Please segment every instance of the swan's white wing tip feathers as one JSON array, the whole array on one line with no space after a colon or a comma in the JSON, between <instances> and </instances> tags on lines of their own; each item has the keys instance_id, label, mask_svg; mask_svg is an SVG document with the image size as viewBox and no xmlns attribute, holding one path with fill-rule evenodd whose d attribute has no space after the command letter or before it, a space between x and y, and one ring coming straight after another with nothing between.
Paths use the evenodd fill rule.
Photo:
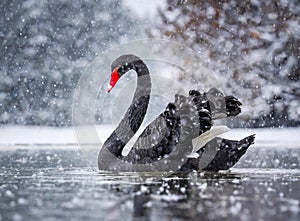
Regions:
<instances>
[{"instance_id":1,"label":"swan's white wing tip feathers","mask_svg":"<svg viewBox=\"0 0 300 221\"><path fill-rule=\"evenodd\" d=\"M230 130L227 126L223 125L219 125L221 126L214 126L208 131L193 139L193 152L195 152L199 150L202 147L208 142L215 138L216 137L229 131Z\"/></svg>"}]
</instances>

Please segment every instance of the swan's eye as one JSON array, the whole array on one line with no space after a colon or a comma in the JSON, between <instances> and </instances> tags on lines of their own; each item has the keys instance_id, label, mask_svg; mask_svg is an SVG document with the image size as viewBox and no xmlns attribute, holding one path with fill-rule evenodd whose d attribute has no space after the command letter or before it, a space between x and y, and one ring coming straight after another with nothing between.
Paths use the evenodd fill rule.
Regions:
<instances>
[{"instance_id":1,"label":"swan's eye","mask_svg":"<svg viewBox=\"0 0 300 221\"><path fill-rule=\"evenodd\" d=\"M111 90L115 85L119 79L120 77L118 72L119 72L120 67L116 67L112 72L111 74L111 78L109 84L107 88L107 92L110 92Z\"/></svg>"}]
</instances>

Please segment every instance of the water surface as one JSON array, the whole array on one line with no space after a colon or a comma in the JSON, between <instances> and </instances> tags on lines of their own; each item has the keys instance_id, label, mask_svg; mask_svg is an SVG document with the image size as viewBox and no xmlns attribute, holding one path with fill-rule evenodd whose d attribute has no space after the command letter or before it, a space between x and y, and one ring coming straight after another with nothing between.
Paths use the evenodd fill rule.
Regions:
<instances>
[{"instance_id":1,"label":"water surface","mask_svg":"<svg viewBox=\"0 0 300 221\"><path fill-rule=\"evenodd\" d=\"M80 152L72 149L66 149L28 148L20 146L13 150L0 151L0 220L106 220L246 220L300 220L299 210L300 188L300 168L299 163L300 149L284 148L252 148L232 170L219 173L210 173L196 172L184 177L177 176L159 181L152 179L142 180L138 174L126 173L115 174L93 171Z\"/></svg>"}]
</instances>

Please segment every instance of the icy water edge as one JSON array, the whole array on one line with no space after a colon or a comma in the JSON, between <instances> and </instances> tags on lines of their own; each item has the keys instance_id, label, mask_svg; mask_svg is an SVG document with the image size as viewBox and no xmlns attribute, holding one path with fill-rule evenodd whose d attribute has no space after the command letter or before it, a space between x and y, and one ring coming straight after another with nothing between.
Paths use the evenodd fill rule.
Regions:
<instances>
[{"instance_id":1,"label":"icy water edge","mask_svg":"<svg viewBox=\"0 0 300 221\"><path fill-rule=\"evenodd\" d=\"M46 149L24 148L20 146L14 150L10 151L6 150L0 151L0 175L0 220L132 220L270 220L300 220L299 210L300 188L300 169L299 162L300 148L252 148L232 170L220 173L193 173L185 177L175 177L161 181L143 180L136 174L115 174L92 171L80 152L74 149Z\"/></svg>"}]
</instances>

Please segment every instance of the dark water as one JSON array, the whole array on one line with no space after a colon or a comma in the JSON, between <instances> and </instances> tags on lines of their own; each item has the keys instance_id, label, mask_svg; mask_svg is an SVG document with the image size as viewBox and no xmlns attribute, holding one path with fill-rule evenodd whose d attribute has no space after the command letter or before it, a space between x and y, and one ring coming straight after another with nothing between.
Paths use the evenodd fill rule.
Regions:
<instances>
[{"instance_id":1,"label":"dark water","mask_svg":"<svg viewBox=\"0 0 300 221\"><path fill-rule=\"evenodd\" d=\"M175 177L159 181L143 180L136 174L120 174L100 173L92 170L79 152L72 150L28 150L0 151L0 220L87 220L246 220L300 220L300 210L299 206L300 192L300 149L292 149L286 148L278 149L266 148L262 149L257 147L250 150L235 168L230 171L219 173L193 173L185 177Z\"/></svg>"}]
</instances>

